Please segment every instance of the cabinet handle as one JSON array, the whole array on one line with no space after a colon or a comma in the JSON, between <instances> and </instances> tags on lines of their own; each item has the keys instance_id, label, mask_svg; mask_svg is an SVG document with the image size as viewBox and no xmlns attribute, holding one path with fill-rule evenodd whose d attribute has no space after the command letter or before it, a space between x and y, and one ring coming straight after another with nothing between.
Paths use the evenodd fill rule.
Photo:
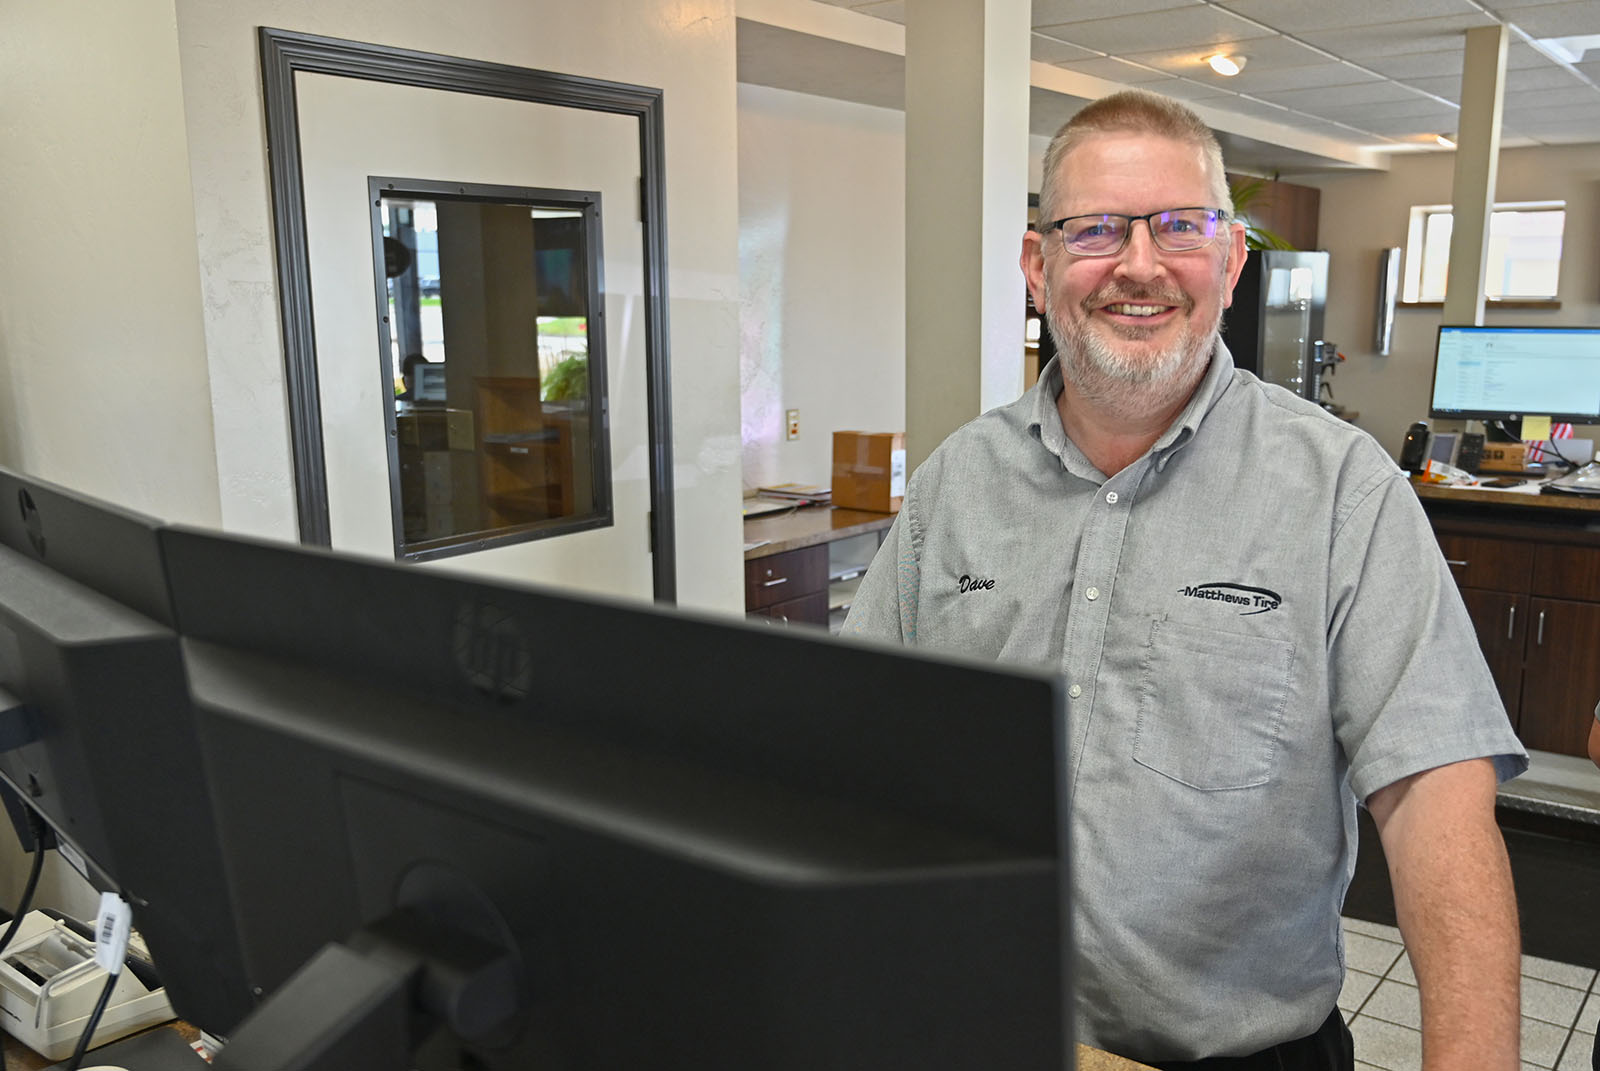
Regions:
<instances>
[{"instance_id":1,"label":"cabinet handle","mask_svg":"<svg viewBox=\"0 0 1600 1071\"><path fill-rule=\"evenodd\" d=\"M1538 615L1537 632L1537 645L1542 645L1542 641L1545 618L1545 611L1540 611Z\"/></svg>"},{"instance_id":2,"label":"cabinet handle","mask_svg":"<svg viewBox=\"0 0 1600 1071\"><path fill-rule=\"evenodd\" d=\"M761 587L768 588L788 582L789 578L787 577L781 577L762 582Z\"/></svg>"},{"instance_id":3,"label":"cabinet handle","mask_svg":"<svg viewBox=\"0 0 1600 1071\"><path fill-rule=\"evenodd\" d=\"M1464 568L1468 567L1470 561L1466 560L1456 560L1447 558L1446 562L1448 566L1458 566Z\"/></svg>"},{"instance_id":4,"label":"cabinet handle","mask_svg":"<svg viewBox=\"0 0 1600 1071\"><path fill-rule=\"evenodd\" d=\"M1516 608L1515 603L1509 607L1508 618L1508 627L1507 636L1508 640L1514 638L1514 627Z\"/></svg>"}]
</instances>

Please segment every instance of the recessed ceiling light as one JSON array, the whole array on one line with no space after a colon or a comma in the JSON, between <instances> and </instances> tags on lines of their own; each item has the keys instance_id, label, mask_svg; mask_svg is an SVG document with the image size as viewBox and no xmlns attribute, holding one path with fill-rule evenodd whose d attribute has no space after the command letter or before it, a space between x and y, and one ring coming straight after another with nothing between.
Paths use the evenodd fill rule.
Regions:
<instances>
[{"instance_id":1,"label":"recessed ceiling light","mask_svg":"<svg viewBox=\"0 0 1600 1071\"><path fill-rule=\"evenodd\" d=\"M1435 135L1435 142L1443 148L1452 149L1456 148L1456 142L1448 135L1442 133Z\"/></svg>"},{"instance_id":2,"label":"recessed ceiling light","mask_svg":"<svg viewBox=\"0 0 1600 1071\"><path fill-rule=\"evenodd\" d=\"M1231 55L1217 54L1208 58L1207 62L1213 70L1222 75L1231 77L1237 75L1243 69L1248 59L1241 55Z\"/></svg>"}]
</instances>

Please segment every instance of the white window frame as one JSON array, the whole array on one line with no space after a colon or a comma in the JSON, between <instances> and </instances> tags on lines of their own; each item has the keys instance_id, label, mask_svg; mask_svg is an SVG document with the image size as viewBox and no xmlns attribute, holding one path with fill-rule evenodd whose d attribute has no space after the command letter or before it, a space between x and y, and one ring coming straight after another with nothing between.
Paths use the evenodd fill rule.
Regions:
<instances>
[{"instance_id":1,"label":"white window frame","mask_svg":"<svg viewBox=\"0 0 1600 1071\"><path fill-rule=\"evenodd\" d=\"M1443 301L1443 293L1423 293L1424 244L1429 219L1438 216L1452 216L1453 205L1417 205L1411 208L1404 259L1401 301L1408 304L1437 303ZM1566 205L1564 200L1502 202L1494 204L1493 215L1498 216L1515 213L1556 211L1563 213L1563 242ZM1557 292L1534 294L1487 294L1489 301L1555 301ZM1560 262L1559 255L1555 264L1559 282Z\"/></svg>"}]
</instances>

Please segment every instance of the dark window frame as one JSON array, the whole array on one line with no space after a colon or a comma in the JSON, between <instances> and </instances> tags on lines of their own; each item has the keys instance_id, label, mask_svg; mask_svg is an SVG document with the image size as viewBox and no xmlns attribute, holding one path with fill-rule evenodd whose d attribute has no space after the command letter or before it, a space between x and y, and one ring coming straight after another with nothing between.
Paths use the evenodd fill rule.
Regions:
<instances>
[{"instance_id":1,"label":"dark window frame","mask_svg":"<svg viewBox=\"0 0 1600 1071\"><path fill-rule=\"evenodd\" d=\"M262 27L258 31L277 261L278 283L299 536L304 544L330 546L331 538L313 323L295 83L296 73L323 74L633 116L638 122L641 172L640 207L643 244L650 499L648 522L655 601L668 604L676 602L675 524L671 418L663 94L660 89Z\"/></svg>"}]
</instances>

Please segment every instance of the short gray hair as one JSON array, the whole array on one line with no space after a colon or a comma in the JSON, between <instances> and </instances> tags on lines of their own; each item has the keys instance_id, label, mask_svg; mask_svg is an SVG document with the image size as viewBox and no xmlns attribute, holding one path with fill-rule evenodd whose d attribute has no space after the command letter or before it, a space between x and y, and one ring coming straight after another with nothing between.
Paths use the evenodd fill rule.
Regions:
<instances>
[{"instance_id":1,"label":"short gray hair","mask_svg":"<svg viewBox=\"0 0 1600 1071\"><path fill-rule=\"evenodd\" d=\"M1233 204L1228 188L1220 145L1211 129L1190 108L1171 98L1140 90L1126 90L1094 101L1076 113L1055 135L1045 153L1039 200L1039 223L1052 221L1057 197L1056 182L1062 162L1071 151L1093 136L1109 133L1145 133L1193 144L1202 149L1210 175L1215 205L1232 214Z\"/></svg>"}]
</instances>

